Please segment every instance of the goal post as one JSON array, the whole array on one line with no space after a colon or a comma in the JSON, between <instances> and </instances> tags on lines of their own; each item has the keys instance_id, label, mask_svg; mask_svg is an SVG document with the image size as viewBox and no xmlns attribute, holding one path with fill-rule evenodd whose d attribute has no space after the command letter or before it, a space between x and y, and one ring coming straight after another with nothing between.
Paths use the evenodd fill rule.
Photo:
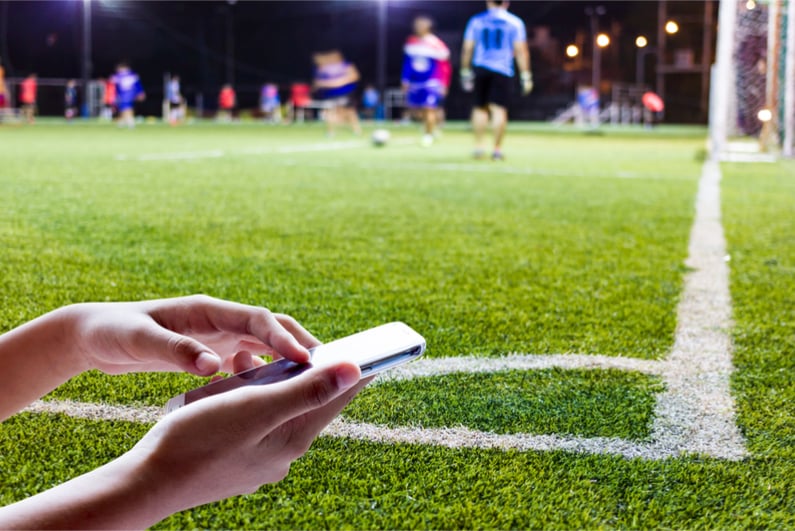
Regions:
<instances>
[{"instance_id":1,"label":"goal post","mask_svg":"<svg viewBox=\"0 0 795 531\"><path fill-rule=\"evenodd\" d=\"M709 139L711 156L716 159L727 158L739 144L733 140L747 139L742 145L743 152L752 149L764 153L767 159L778 154L792 158L795 144L795 0L721 0L716 60L712 70L710 101Z\"/></svg>"}]
</instances>

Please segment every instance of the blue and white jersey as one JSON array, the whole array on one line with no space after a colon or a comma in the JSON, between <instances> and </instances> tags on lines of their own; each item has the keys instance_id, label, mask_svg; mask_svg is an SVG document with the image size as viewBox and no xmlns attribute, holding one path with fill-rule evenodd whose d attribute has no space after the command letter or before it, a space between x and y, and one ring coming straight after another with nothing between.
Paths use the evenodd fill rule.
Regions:
<instances>
[{"instance_id":1,"label":"blue and white jersey","mask_svg":"<svg viewBox=\"0 0 795 531\"><path fill-rule=\"evenodd\" d=\"M473 41L475 45L472 66L487 69L510 77L514 77L514 47L517 42L526 41L527 37L525 25L523 21L503 8L492 8L471 18L466 28L464 36L464 41Z\"/></svg>"},{"instance_id":2,"label":"blue and white jersey","mask_svg":"<svg viewBox=\"0 0 795 531\"><path fill-rule=\"evenodd\" d=\"M450 55L448 47L435 35L430 34L422 37L413 35L409 37L404 47L404 60L402 72L402 83L411 90L422 89L432 90L443 94L449 85L449 81L451 69L449 61Z\"/></svg>"},{"instance_id":3,"label":"blue and white jersey","mask_svg":"<svg viewBox=\"0 0 795 531\"><path fill-rule=\"evenodd\" d=\"M139 76L130 70L121 70L112 77L115 86L116 84L117 103L120 107L132 105L138 96L144 92L141 85Z\"/></svg>"}]
</instances>

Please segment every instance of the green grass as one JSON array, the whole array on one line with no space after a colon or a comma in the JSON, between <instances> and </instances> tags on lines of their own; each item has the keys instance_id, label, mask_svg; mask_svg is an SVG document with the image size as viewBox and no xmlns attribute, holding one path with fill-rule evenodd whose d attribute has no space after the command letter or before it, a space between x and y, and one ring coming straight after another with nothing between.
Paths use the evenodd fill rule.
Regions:
<instances>
[{"instance_id":1,"label":"green grass","mask_svg":"<svg viewBox=\"0 0 795 531\"><path fill-rule=\"evenodd\" d=\"M641 374L616 371L571 370L552 369L537 371L507 371L484 374L457 373L413 380L389 382L365 389L344 415L352 420L395 426L444 427L461 425L478 430L497 433L567 434L586 437L610 436L632 439L643 439L649 437L655 401L654 393L663 391L659 380Z\"/></svg>"},{"instance_id":2,"label":"green grass","mask_svg":"<svg viewBox=\"0 0 795 531\"><path fill-rule=\"evenodd\" d=\"M609 132L601 137L520 125L509 139L505 165L468 161L469 136L453 128L433 150L401 143L417 136L414 130L396 131L394 143L380 151L367 146L331 151L261 153L265 150L329 144L318 127L291 128L198 126L176 130L151 126L128 132L105 127L52 125L0 129L0 329L6 330L49 309L74 301L135 299L202 292L291 312L325 341L393 318L407 321L427 337L430 356L568 352L659 359L671 348L703 141L698 131ZM321 438L285 481L254 494L187 511L160 523L160 528L694 528L795 528L795 389L793 383L795 292L795 165L782 164L725 166L724 209L732 272L736 372L732 385L751 458L735 463L695 456L655 462L560 452L487 451ZM568 433L642 439L647 436L656 379L611 371L533 371L481 377L449 376L374 386L352 405L348 416L395 425L462 425L505 432ZM0 426L0 503L10 503L106 462L132 446L148 426L78 420L56 415L19 415ZM157 405L200 380L176 375L110 377L92 374L76 378L52 396L79 400ZM192 160L134 160L141 154L203 152L222 149L223 157Z\"/></svg>"}]
</instances>

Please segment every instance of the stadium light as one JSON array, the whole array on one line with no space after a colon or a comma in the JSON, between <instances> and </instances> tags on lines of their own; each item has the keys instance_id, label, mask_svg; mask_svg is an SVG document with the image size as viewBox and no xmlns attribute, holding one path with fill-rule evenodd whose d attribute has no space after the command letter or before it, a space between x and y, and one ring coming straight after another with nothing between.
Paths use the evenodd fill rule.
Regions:
<instances>
[{"instance_id":1,"label":"stadium light","mask_svg":"<svg viewBox=\"0 0 795 531\"><path fill-rule=\"evenodd\" d=\"M571 44L566 47L566 53L567 57L572 58L576 58L579 54L579 49L576 45L572 44Z\"/></svg>"},{"instance_id":2,"label":"stadium light","mask_svg":"<svg viewBox=\"0 0 795 531\"><path fill-rule=\"evenodd\" d=\"M746 9L750 11L750 10L754 10L756 7L756 2L753 0L748 0L745 5Z\"/></svg>"},{"instance_id":3,"label":"stadium light","mask_svg":"<svg viewBox=\"0 0 795 531\"><path fill-rule=\"evenodd\" d=\"M648 41L646 37L642 35L640 35L636 38L635 43L637 48L644 48L648 45Z\"/></svg>"},{"instance_id":4,"label":"stadium light","mask_svg":"<svg viewBox=\"0 0 795 531\"><path fill-rule=\"evenodd\" d=\"M89 85L92 70L91 57L92 53L91 44L92 39L91 16L91 0L82 0L83 15L82 40L83 40L82 67L81 79L83 92L82 115L87 119L91 111L89 107L90 92Z\"/></svg>"},{"instance_id":5,"label":"stadium light","mask_svg":"<svg viewBox=\"0 0 795 531\"><path fill-rule=\"evenodd\" d=\"M381 103L385 102L387 79L387 28L388 6L388 0L377 0L377 13L378 29L377 52L377 77L376 84L381 97Z\"/></svg>"},{"instance_id":6,"label":"stadium light","mask_svg":"<svg viewBox=\"0 0 795 531\"><path fill-rule=\"evenodd\" d=\"M678 33L679 29L680 29L678 23L672 20L668 20L670 21L667 21L664 27L665 31L670 35L674 35L674 34Z\"/></svg>"},{"instance_id":7,"label":"stadium light","mask_svg":"<svg viewBox=\"0 0 795 531\"><path fill-rule=\"evenodd\" d=\"M600 33L596 38L596 43L598 47L603 48L607 47L610 43L610 38L607 34L603 33Z\"/></svg>"}]
</instances>

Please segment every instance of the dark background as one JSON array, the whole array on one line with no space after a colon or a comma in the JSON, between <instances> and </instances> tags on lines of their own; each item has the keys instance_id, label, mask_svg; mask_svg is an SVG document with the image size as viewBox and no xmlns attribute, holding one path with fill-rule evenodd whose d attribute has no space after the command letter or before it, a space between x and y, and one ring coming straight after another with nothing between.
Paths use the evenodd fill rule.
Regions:
<instances>
[{"instance_id":1,"label":"dark background","mask_svg":"<svg viewBox=\"0 0 795 531\"><path fill-rule=\"evenodd\" d=\"M260 84L274 81L286 90L292 82L310 79L312 51L339 48L360 68L364 84L376 81L377 0L278 1L266 2L136 2L128 0L92 0L92 78L109 76L118 60L128 60L140 75L149 98L140 111L158 115L164 72L180 74L184 92L192 106L197 94L203 94L209 107L215 103L220 85L228 81L235 83L241 107L255 107ZM645 34L653 45L657 26L657 2L555 2L513 1L510 9L526 22L533 52L533 67L536 89L530 98L515 98L512 115L520 119L547 119L573 99L577 84L590 82L590 65L575 71L564 53L566 45L589 34L588 6L604 5L607 13L600 18L600 30L611 34L612 44L604 51L602 77L607 82L632 82L635 77L635 35ZM43 78L81 78L82 0L51 1L0 1L0 53L9 78L35 72ZM469 17L485 8L482 1L428 1L390 0L388 10L388 85L399 85L402 44L417 13L429 14L437 21L437 31L450 47L457 67L463 30ZM696 75L673 83L666 95L668 121L698 121L700 80ZM460 118L467 113L468 100L455 83L447 106L451 117ZM692 30L684 29L676 38L700 52L701 29L696 25ZM677 13L702 13L703 2L674 2ZM227 50L230 27L234 52L233 79L227 79ZM647 62L646 82L654 83L654 58ZM540 31L549 36L536 49L534 40ZM591 52L587 47L583 51L588 58ZM602 89L609 95L609 84Z\"/></svg>"}]
</instances>

